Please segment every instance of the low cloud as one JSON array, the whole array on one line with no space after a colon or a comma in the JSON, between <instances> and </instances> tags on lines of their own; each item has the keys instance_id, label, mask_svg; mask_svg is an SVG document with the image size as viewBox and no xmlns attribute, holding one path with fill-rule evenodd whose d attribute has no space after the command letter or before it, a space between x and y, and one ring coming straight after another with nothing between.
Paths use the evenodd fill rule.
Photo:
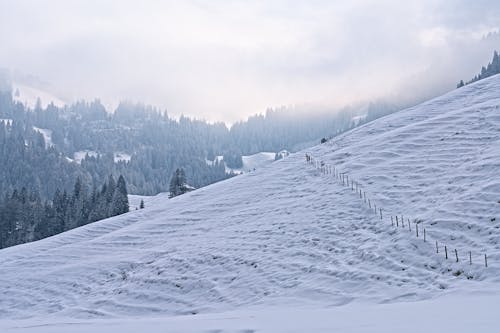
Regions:
<instances>
[{"instance_id":1,"label":"low cloud","mask_svg":"<svg viewBox=\"0 0 500 333\"><path fill-rule=\"evenodd\" d=\"M498 37L484 38L487 33L498 30L500 6L496 1L421 1L414 3L395 1L242 1L118 1L6 1L0 0L0 44L4 52L0 52L0 66L34 75L50 83L53 92L68 100L100 98L110 106L123 99L142 101L155 105L175 115L184 114L212 120L235 121L274 106L301 104L337 106L386 97L408 99L435 94L452 88L459 79L471 77L489 59L494 48L500 48Z\"/></svg>"}]
</instances>

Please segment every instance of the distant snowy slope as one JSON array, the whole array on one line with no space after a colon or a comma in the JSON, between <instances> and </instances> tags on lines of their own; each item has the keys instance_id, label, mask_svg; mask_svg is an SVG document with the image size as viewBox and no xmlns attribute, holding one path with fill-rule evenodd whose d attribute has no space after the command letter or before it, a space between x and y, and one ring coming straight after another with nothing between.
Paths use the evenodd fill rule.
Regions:
<instances>
[{"instance_id":1,"label":"distant snowy slope","mask_svg":"<svg viewBox=\"0 0 500 333\"><path fill-rule=\"evenodd\" d=\"M451 291L500 293L500 77L496 76L457 90L416 107L396 113L356 129L308 151L317 158L358 180L372 203L384 209L384 220L360 200L359 196L332 176L323 174L304 160L305 152L300 152L247 173L168 200L165 193L150 199L145 209L101 221L37 242L0 250L0 318L77 318L123 316L196 314L259 307L307 305L322 308L354 302L384 303L430 299ZM404 229L392 227L387 214L401 214L412 219L421 219L430 237L460 250L460 261L448 260L429 243ZM468 265L464 250L473 250L474 264ZM485 268L481 261L483 253L488 253L491 267Z\"/></svg>"},{"instance_id":2,"label":"distant snowy slope","mask_svg":"<svg viewBox=\"0 0 500 333\"><path fill-rule=\"evenodd\" d=\"M265 166L275 161L275 153L271 152L261 152L246 156L242 156L243 167L239 168L230 168L226 166L226 172L233 172L239 174L253 171L257 169ZM219 161L223 161L223 156L217 156L215 160L221 162ZM207 164L212 164L213 162L207 160Z\"/></svg>"},{"instance_id":3,"label":"distant snowy slope","mask_svg":"<svg viewBox=\"0 0 500 333\"><path fill-rule=\"evenodd\" d=\"M46 146L46 147L50 147L53 146L52 137L52 130L39 128L37 127L33 127L34 130L42 134L43 135Z\"/></svg>"},{"instance_id":4,"label":"distant snowy slope","mask_svg":"<svg viewBox=\"0 0 500 333\"><path fill-rule=\"evenodd\" d=\"M13 83L13 91L14 95L13 98L17 101L23 103L28 106L32 108L36 107L37 100L40 99L41 105L42 107L46 107L48 104L52 103L57 106L62 107L67 103L59 98L47 92L37 88L27 85L17 83Z\"/></svg>"},{"instance_id":5,"label":"distant snowy slope","mask_svg":"<svg viewBox=\"0 0 500 333\"><path fill-rule=\"evenodd\" d=\"M140 204L142 200L143 201L145 205L149 206L151 200L154 200L155 196L151 196L135 195L129 194L128 196L130 211L132 211L140 208Z\"/></svg>"}]
</instances>

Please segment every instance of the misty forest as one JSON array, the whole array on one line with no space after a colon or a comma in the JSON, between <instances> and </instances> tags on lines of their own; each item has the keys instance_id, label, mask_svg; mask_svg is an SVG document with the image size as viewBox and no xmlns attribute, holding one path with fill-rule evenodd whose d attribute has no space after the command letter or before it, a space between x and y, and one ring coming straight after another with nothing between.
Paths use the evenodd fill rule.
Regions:
<instances>
[{"instance_id":1,"label":"misty forest","mask_svg":"<svg viewBox=\"0 0 500 333\"><path fill-rule=\"evenodd\" d=\"M331 137L394 110L394 106L374 103L363 109L346 108L339 112L331 114L325 112L313 115L285 108L267 111L265 115L252 116L246 121L237 122L229 128L223 123L211 123L182 116L178 119L171 118L166 112L141 104L121 103L113 113L109 113L99 101L88 102L82 101L62 108L49 103L44 109L39 101L33 109L11 98L17 93L9 88L0 93L0 194L5 198L0 206L2 216L16 216L16 219L1 218L0 231L4 230L0 246L8 246L38 239L112 215L106 214L113 208L99 209L95 218L95 190L106 183L110 177L123 177L128 193L148 195L169 191L172 178L181 167L187 186L198 188L237 175L234 171L242 168L242 156L264 151L277 153L283 150L295 151L326 137ZM84 203L84 218L75 217L69 203L60 204L61 197L73 203L78 201L74 183L86 194L79 197ZM64 217L54 216L58 205L68 206L64 211ZM107 198L111 200L113 188L109 182ZM355 119L359 112L364 112L363 118ZM15 209L20 209L28 214L18 214ZM297 114L290 118L290 112Z\"/></svg>"}]
</instances>

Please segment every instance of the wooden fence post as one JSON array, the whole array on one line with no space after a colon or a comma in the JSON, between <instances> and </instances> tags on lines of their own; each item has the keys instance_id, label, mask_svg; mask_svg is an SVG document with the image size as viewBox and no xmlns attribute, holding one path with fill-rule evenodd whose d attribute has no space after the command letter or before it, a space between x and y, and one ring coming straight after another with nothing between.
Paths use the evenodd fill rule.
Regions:
<instances>
[{"instance_id":1,"label":"wooden fence post","mask_svg":"<svg viewBox=\"0 0 500 333\"><path fill-rule=\"evenodd\" d=\"M487 254L484 255L485 261L485 267L488 267L487 256Z\"/></svg>"},{"instance_id":2,"label":"wooden fence post","mask_svg":"<svg viewBox=\"0 0 500 333\"><path fill-rule=\"evenodd\" d=\"M367 192L363 191L364 199L365 204L366 202L366 193Z\"/></svg>"},{"instance_id":3,"label":"wooden fence post","mask_svg":"<svg viewBox=\"0 0 500 333\"><path fill-rule=\"evenodd\" d=\"M377 213L376 204L374 204L374 208L375 214Z\"/></svg>"},{"instance_id":4,"label":"wooden fence post","mask_svg":"<svg viewBox=\"0 0 500 333\"><path fill-rule=\"evenodd\" d=\"M383 219L382 214L382 210L380 207L380 219L382 220Z\"/></svg>"},{"instance_id":5,"label":"wooden fence post","mask_svg":"<svg viewBox=\"0 0 500 333\"><path fill-rule=\"evenodd\" d=\"M418 226L418 222L416 225L416 237L418 238L419 237Z\"/></svg>"},{"instance_id":6,"label":"wooden fence post","mask_svg":"<svg viewBox=\"0 0 500 333\"><path fill-rule=\"evenodd\" d=\"M424 238L424 242L426 242L426 230L424 227L423 232Z\"/></svg>"},{"instance_id":7,"label":"wooden fence post","mask_svg":"<svg viewBox=\"0 0 500 333\"><path fill-rule=\"evenodd\" d=\"M409 230L411 233L411 225L409 217L408 219L408 224Z\"/></svg>"},{"instance_id":8,"label":"wooden fence post","mask_svg":"<svg viewBox=\"0 0 500 333\"><path fill-rule=\"evenodd\" d=\"M399 227L398 216L397 215L395 216L396 220L396 226Z\"/></svg>"},{"instance_id":9,"label":"wooden fence post","mask_svg":"<svg viewBox=\"0 0 500 333\"><path fill-rule=\"evenodd\" d=\"M404 228L404 219L402 218L401 220L402 228Z\"/></svg>"},{"instance_id":10,"label":"wooden fence post","mask_svg":"<svg viewBox=\"0 0 500 333\"><path fill-rule=\"evenodd\" d=\"M391 225L394 226L393 216L391 214Z\"/></svg>"},{"instance_id":11,"label":"wooden fence post","mask_svg":"<svg viewBox=\"0 0 500 333\"><path fill-rule=\"evenodd\" d=\"M368 201L369 207L371 210L371 203L369 198Z\"/></svg>"},{"instance_id":12,"label":"wooden fence post","mask_svg":"<svg viewBox=\"0 0 500 333\"><path fill-rule=\"evenodd\" d=\"M438 242L437 241L435 242L436 246L436 253L439 253Z\"/></svg>"},{"instance_id":13,"label":"wooden fence post","mask_svg":"<svg viewBox=\"0 0 500 333\"><path fill-rule=\"evenodd\" d=\"M471 251L469 251L469 262L471 266L472 264L472 260Z\"/></svg>"},{"instance_id":14,"label":"wooden fence post","mask_svg":"<svg viewBox=\"0 0 500 333\"><path fill-rule=\"evenodd\" d=\"M457 249L455 249L456 261L457 262L459 262L458 254Z\"/></svg>"},{"instance_id":15,"label":"wooden fence post","mask_svg":"<svg viewBox=\"0 0 500 333\"><path fill-rule=\"evenodd\" d=\"M445 259L448 259L447 246L446 245L444 246L445 252Z\"/></svg>"}]
</instances>

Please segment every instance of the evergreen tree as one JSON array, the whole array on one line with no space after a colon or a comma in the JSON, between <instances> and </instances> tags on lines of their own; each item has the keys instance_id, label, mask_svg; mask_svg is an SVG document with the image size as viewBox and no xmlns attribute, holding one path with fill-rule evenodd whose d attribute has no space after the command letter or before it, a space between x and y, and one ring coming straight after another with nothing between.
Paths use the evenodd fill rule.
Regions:
<instances>
[{"instance_id":1,"label":"evergreen tree","mask_svg":"<svg viewBox=\"0 0 500 333\"><path fill-rule=\"evenodd\" d=\"M126 184L124 177L120 175L115 189L111 207L111 212L110 216L114 216L129 212L129 205Z\"/></svg>"},{"instance_id":2,"label":"evergreen tree","mask_svg":"<svg viewBox=\"0 0 500 333\"><path fill-rule=\"evenodd\" d=\"M186 182L186 178L185 174L184 169L178 167L172 176L170 183L169 192L170 190L170 198L186 193L188 191L188 187Z\"/></svg>"}]
</instances>

